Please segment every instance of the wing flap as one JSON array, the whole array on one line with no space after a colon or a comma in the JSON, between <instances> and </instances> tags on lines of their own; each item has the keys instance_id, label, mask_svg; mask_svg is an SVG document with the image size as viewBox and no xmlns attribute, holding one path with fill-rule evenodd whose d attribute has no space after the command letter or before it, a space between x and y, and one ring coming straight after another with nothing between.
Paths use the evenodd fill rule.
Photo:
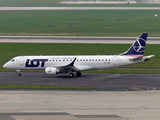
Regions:
<instances>
[{"instance_id":1,"label":"wing flap","mask_svg":"<svg viewBox=\"0 0 160 120\"><path fill-rule=\"evenodd\" d=\"M94 69L90 66L86 65L76 65L76 69L77 68L81 71Z\"/></svg>"}]
</instances>

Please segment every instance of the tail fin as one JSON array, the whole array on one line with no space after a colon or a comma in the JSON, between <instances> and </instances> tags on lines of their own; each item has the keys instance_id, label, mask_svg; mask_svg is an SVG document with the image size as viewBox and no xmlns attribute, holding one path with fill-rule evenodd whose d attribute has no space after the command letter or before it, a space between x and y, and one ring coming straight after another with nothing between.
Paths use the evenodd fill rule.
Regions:
<instances>
[{"instance_id":1,"label":"tail fin","mask_svg":"<svg viewBox=\"0 0 160 120\"><path fill-rule=\"evenodd\" d=\"M121 55L125 55L134 56L132 55L137 56L143 56L144 52L147 39L148 33L142 33L132 45L128 50L128 51L125 52L120 54Z\"/></svg>"}]
</instances>

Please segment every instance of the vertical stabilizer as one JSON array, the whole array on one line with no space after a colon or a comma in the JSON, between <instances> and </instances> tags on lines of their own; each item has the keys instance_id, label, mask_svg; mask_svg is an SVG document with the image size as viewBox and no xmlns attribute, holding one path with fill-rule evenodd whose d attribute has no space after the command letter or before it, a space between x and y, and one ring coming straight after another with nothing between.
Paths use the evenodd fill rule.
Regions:
<instances>
[{"instance_id":1,"label":"vertical stabilizer","mask_svg":"<svg viewBox=\"0 0 160 120\"><path fill-rule=\"evenodd\" d=\"M119 55L123 55L136 56L143 56L146 44L148 33L142 33L132 45L128 50L128 51L125 52Z\"/></svg>"}]
</instances>

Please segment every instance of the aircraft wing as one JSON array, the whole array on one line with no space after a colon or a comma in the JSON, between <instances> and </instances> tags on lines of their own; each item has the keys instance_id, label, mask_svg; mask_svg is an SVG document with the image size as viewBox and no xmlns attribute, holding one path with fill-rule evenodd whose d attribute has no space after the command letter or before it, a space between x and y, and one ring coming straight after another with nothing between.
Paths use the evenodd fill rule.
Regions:
<instances>
[{"instance_id":1,"label":"aircraft wing","mask_svg":"<svg viewBox=\"0 0 160 120\"><path fill-rule=\"evenodd\" d=\"M75 72L80 71L76 66L75 68L74 64L77 58L75 58L71 63L65 66L57 66L55 67L61 71L58 72L63 72L68 71Z\"/></svg>"}]
</instances>

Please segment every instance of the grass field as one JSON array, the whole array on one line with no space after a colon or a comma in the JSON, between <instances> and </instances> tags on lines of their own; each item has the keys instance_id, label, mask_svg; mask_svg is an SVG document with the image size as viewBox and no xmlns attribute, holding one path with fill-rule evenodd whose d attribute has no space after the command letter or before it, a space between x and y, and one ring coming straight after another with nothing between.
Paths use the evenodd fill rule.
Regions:
<instances>
[{"instance_id":1,"label":"grass field","mask_svg":"<svg viewBox=\"0 0 160 120\"><path fill-rule=\"evenodd\" d=\"M1 11L0 14L0 23L1 21L0 28L0 35L68 35L91 36L137 36L141 33L148 32L150 37L153 36L160 36L159 31L160 31L160 27L159 20L160 22L160 17L154 17L154 14L158 14L160 12L157 10L138 10L140 11L134 10L94 10L78 11L62 10L60 11Z\"/></svg>"},{"instance_id":2,"label":"grass field","mask_svg":"<svg viewBox=\"0 0 160 120\"><path fill-rule=\"evenodd\" d=\"M0 4L1 2L0 6L2 7L6 6L15 7L21 7L24 6L22 7L29 6L50 6L55 5L61 2L59 1L61 0L0 0Z\"/></svg>"},{"instance_id":3,"label":"grass field","mask_svg":"<svg viewBox=\"0 0 160 120\"><path fill-rule=\"evenodd\" d=\"M0 46L1 50L0 55L0 64L2 65L6 62L12 58L16 56L27 55L101 55L110 54L112 55L119 54L127 50L130 46L131 45L125 44L80 44L38 44L34 43L30 44L16 43L1 43ZM157 55L154 57L149 61L148 61L141 63L128 66L123 67L125 68L130 68L128 69L111 69L105 70L102 72L117 73L160 73L160 55L159 53L160 49L160 45L147 45L145 53L145 55ZM6 69L1 68L1 71L6 71ZM137 71L137 68L141 68L139 69ZM96 71L91 71L94 72L98 72Z\"/></svg>"},{"instance_id":4,"label":"grass field","mask_svg":"<svg viewBox=\"0 0 160 120\"><path fill-rule=\"evenodd\" d=\"M37 85L0 85L0 89L73 89L71 90L76 89L80 89L78 90L82 89L80 90L84 89L82 90L87 89L95 89L92 87L74 87L60 86L51 86Z\"/></svg>"}]
</instances>

